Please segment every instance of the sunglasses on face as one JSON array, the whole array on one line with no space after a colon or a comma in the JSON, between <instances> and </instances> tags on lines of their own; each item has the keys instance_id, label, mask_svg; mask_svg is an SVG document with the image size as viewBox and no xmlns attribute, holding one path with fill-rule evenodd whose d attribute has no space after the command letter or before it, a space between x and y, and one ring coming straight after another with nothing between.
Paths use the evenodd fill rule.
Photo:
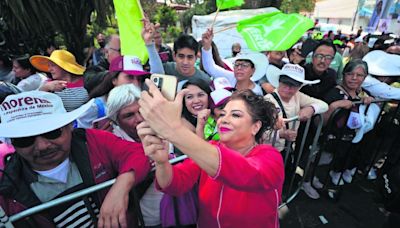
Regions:
<instances>
[{"instance_id":1,"label":"sunglasses on face","mask_svg":"<svg viewBox=\"0 0 400 228\"><path fill-rule=\"evenodd\" d=\"M45 138L49 140L53 140L58 138L61 136L62 132L62 128L58 128L58 129L42 134L34 136L18 138L12 138L11 141L13 146L15 147L24 148L29 147L33 145L35 141L38 136Z\"/></svg>"}]
</instances>

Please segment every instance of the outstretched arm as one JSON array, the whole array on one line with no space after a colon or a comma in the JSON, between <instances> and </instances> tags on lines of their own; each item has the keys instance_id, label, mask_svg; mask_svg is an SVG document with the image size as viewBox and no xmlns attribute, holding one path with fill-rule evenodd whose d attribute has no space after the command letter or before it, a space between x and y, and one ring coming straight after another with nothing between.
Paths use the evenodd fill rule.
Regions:
<instances>
[{"instance_id":1,"label":"outstretched arm","mask_svg":"<svg viewBox=\"0 0 400 228\"><path fill-rule=\"evenodd\" d=\"M212 29L208 29L202 36L202 44L203 42L202 54L201 56L204 69L209 75L215 78L222 77L224 77L228 79L232 86L236 85L236 80L232 71L229 71L217 65L214 60L212 54L212 47L211 45L213 37L213 33Z\"/></svg>"},{"instance_id":2,"label":"outstretched arm","mask_svg":"<svg viewBox=\"0 0 400 228\"><path fill-rule=\"evenodd\" d=\"M155 30L157 26L152 23L146 18L142 20L143 22L142 37L145 43L148 52L150 69L151 73L154 73L165 74L161 59L155 47L154 40L154 36Z\"/></svg>"}]
</instances>

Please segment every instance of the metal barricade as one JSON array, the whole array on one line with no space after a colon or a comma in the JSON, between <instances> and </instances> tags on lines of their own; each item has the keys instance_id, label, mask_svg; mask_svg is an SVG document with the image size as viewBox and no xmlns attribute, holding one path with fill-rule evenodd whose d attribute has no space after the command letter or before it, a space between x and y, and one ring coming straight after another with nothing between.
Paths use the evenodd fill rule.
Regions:
<instances>
[{"instance_id":1,"label":"metal barricade","mask_svg":"<svg viewBox=\"0 0 400 228\"><path fill-rule=\"evenodd\" d=\"M337 186L331 182L329 173L333 168L334 162L336 158L336 153L334 153L325 177L323 182L324 184L322 191L324 193L330 198L335 200L339 199L342 188L339 182L343 181L343 172L341 172ZM344 109L338 108L332 113L326 124L321 142L320 150L321 152L327 150L328 142L333 139L332 133L334 129L339 113L346 111L351 113L351 110ZM312 179L315 175L315 172L322 153L318 153L316 157L314 165L312 175ZM357 146L361 147L363 143L368 140L363 140L357 144L350 144L350 145L347 151L352 151ZM345 168L349 163L351 157L351 153L346 153L347 155L345 159ZM340 137L340 139L344 138L343 131L336 129L339 134L335 135L335 139ZM384 105L381 106L381 111L376 122L375 121L374 129L379 121L382 115ZM377 99L372 102L374 103L387 102L392 100ZM376 158L379 151L376 151L373 156L370 167ZM353 105L362 104L362 101L353 102ZM350 143L353 138L349 139Z\"/></svg>"},{"instance_id":2,"label":"metal barricade","mask_svg":"<svg viewBox=\"0 0 400 228\"><path fill-rule=\"evenodd\" d=\"M109 180L104 182L73 193L67 195L47 202L33 207L25 210L9 217L5 213L2 207L0 205L0 228L13 228L12 223L24 218L25 218L43 211L59 205L70 201L90 194L101 190L105 188L110 187L116 182L116 178ZM187 155L183 155L172 159L169 162L173 164L180 162L187 158ZM151 170L153 171L156 169L154 168Z\"/></svg>"},{"instance_id":3,"label":"metal barricade","mask_svg":"<svg viewBox=\"0 0 400 228\"><path fill-rule=\"evenodd\" d=\"M285 164L285 168L289 165L293 166L293 169L291 173L285 173L286 184L284 186L282 198L282 202L280 207L282 207L289 203L297 196L301 189L302 185L311 166L309 165L314 161L315 156L318 152L318 145L317 147L318 140L323 124L323 116L320 114L316 114L306 122L306 126L302 135L300 147L298 154L293 155L295 159L293 164L288 164L288 158L293 152L293 142L289 142L285 143L285 155L284 160ZM310 152L304 169L303 176L299 179L296 180L296 169L299 165L302 156L306 145L306 140L308 136L309 131L312 121L316 128L316 133L313 137L312 144L310 148ZM298 121L298 116L291 118L286 120L286 122L293 122L292 129L295 129L296 123Z\"/></svg>"}]
</instances>

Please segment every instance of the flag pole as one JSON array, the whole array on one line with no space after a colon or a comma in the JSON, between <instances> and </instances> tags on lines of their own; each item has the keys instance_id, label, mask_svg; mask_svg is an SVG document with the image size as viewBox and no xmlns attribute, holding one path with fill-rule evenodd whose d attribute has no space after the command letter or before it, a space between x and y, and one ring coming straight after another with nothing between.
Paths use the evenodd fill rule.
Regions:
<instances>
[{"instance_id":1,"label":"flag pole","mask_svg":"<svg viewBox=\"0 0 400 228\"><path fill-rule=\"evenodd\" d=\"M211 30L213 28L216 21L216 19L219 13L220 9L218 6L215 16L211 25Z\"/></svg>"},{"instance_id":2,"label":"flag pole","mask_svg":"<svg viewBox=\"0 0 400 228\"><path fill-rule=\"evenodd\" d=\"M136 0L138 7L141 13L142 18L145 18L145 15L142 7L141 4L140 0Z\"/></svg>"},{"instance_id":3,"label":"flag pole","mask_svg":"<svg viewBox=\"0 0 400 228\"><path fill-rule=\"evenodd\" d=\"M229 26L217 31L213 32L214 34L222 32L227 30L232 29L237 27L237 24L236 24Z\"/></svg>"}]
</instances>

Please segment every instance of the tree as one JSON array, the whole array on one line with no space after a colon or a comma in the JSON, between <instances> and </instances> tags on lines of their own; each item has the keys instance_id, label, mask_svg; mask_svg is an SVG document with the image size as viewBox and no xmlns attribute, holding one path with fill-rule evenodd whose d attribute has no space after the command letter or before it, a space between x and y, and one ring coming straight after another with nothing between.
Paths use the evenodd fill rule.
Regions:
<instances>
[{"instance_id":1,"label":"tree","mask_svg":"<svg viewBox=\"0 0 400 228\"><path fill-rule=\"evenodd\" d=\"M39 49L43 49L49 41L54 41L55 37L63 37L60 39L65 41L64 45L66 46L68 50L75 54L77 60L81 62L84 58L83 54L84 42L86 39L86 26L91 23L91 15L95 10L97 13L94 21L101 26L105 25L108 17L113 11L113 4L112 0L83 0L85 1L69 0L14 0L10 1L0 1L0 11L1 19L6 24L0 28L0 32L4 35L6 43L0 47L14 54L22 54L27 52L31 54L37 53Z\"/></svg>"},{"instance_id":2,"label":"tree","mask_svg":"<svg viewBox=\"0 0 400 228\"><path fill-rule=\"evenodd\" d=\"M302 11L311 12L314 10L316 0L283 0L282 3L281 8L280 8L283 12L288 13L298 13Z\"/></svg>"},{"instance_id":3,"label":"tree","mask_svg":"<svg viewBox=\"0 0 400 228\"><path fill-rule=\"evenodd\" d=\"M166 32L169 25L170 26L175 26L179 18L178 15L175 10L171 8L166 5L162 5L162 6L158 8L155 15L154 16L153 20L158 23L159 23L164 32Z\"/></svg>"}]
</instances>

